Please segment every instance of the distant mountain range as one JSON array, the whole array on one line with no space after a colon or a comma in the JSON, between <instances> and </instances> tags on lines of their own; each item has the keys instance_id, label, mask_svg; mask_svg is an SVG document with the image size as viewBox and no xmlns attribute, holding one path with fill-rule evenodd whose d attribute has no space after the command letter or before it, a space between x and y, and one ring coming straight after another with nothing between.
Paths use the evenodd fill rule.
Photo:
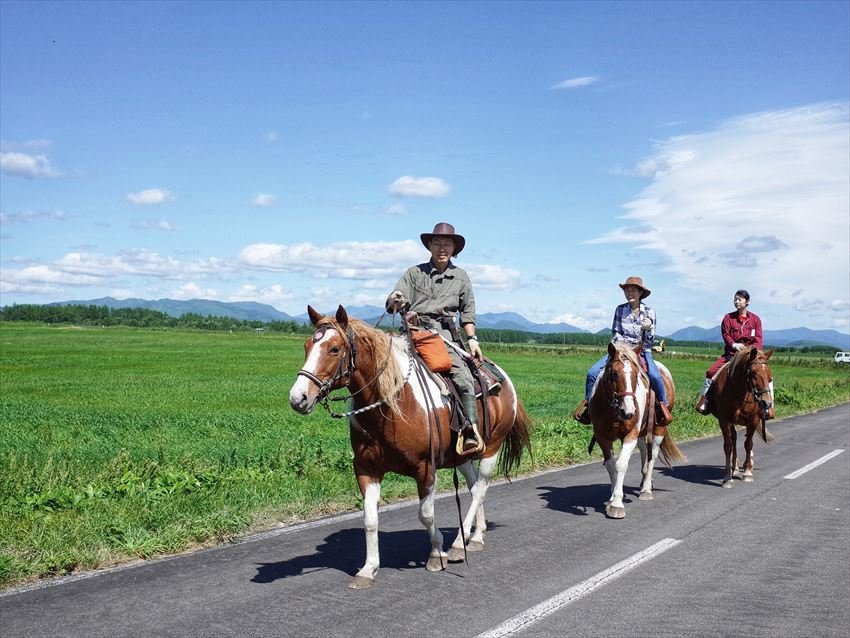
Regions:
<instances>
[{"instance_id":1,"label":"distant mountain range","mask_svg":"<svg viewBox=\"0 0 850 638\"><path fill-rule=\"evenodd\" d=\"M47 305L85 305L106 306L112 308L142 308L159 311L177 317L189 313L227 317L239 320L272 321L308 321L307 312L294 317L278 310L269 305L253 302L224 302L200 299L186 300L161 299L157 300L131 299L118 300L110 297L90 300L55 302ZM827 345L850 352L850 334L844 334L834 330L817 330L802 327L790 329L764 331L765 346L796 346ZM565 323L551 324L541 324L532 322L517 313L507 312L503 313L482 313L477 315L477 326L500 330L513 330L544 334L587 331ZM681 329L663 337L678 341L722 342L719 325L708 329L692 326ZM352 316L373 324L383 315L383 307L367 306L347 306L346 310ZM335 312L334 308L319 311L328 314ZM606 334L610 331L606 328L596 334Z\"/></svg>"}]
</instances>

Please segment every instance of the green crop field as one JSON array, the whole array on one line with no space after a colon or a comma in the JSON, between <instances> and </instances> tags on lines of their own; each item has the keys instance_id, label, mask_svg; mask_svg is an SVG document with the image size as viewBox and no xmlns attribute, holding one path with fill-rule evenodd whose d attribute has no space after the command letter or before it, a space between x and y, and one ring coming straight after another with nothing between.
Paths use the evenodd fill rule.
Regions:
<instances>
[{"instance_id":1,"label":"green crop field","mask_svg":"<svg viewBox=\"0 0 850 638\"><path fill-rule=\"evenodd\" d=\"M5 586L37 578L181 551L227 540L238 535L360 506L360 497L352 471L347 425L319 409L307 417L295 414L288 405L288 391L303 360L302 339L285 335L119 328L83 329L0 322L0 585ZM602 347L522 347L484 343L484 351L509 371L536 426L533 438L534 464L527 458L523 472L588 460L589 430L573 422L570 415L582 396L585 371L603 352ZM824 357L774 357L778 419L850 400L850 369L838 369ZM678 385L673 434L678 441L717 433L716 421L692 412L710 356L693 352L661 355ZM389 476L382 493L388 502L416 494L411 479ZM450 473L442 471L441 486L450 487ZM718 444L718 466L723 454Z\"/></svg>"}]
</instances>

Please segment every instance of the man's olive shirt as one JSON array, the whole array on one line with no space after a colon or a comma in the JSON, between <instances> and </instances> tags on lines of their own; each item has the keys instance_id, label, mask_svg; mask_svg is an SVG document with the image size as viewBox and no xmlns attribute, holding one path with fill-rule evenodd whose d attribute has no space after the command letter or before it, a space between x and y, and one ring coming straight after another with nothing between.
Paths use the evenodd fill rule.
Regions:
<instances>
[{"instance_id":1,"label":"man's olive shirt","mask_svg":"<svg viewBox=\"0 0 850 638\"><path fill-rule=\"evenodd\" d=\"M417 312L419 316L434 319L438 317L449 317L453 319L460 313L460 325L475 323L475 302L469 275L450 261L445 271L440 273L431 261L410 268L403 274L396 286L410 303L409 310Z\"/></svg>"}]
</instances>

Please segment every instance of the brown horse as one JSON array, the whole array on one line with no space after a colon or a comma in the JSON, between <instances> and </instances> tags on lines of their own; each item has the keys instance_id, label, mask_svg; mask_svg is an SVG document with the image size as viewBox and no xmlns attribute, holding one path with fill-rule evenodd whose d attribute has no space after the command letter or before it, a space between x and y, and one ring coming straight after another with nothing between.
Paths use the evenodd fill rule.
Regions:
<instances>
[{"instance_id":1,"label":"brown horse","mask_svg":"<svg viewBox=\"0 0 850 638\"><path fill-rule=\"evenodd\" d=\"M741 350L715 374L709 394L709 411L717 418L723 435L726 464L722 487L734 488L733 475L739 471L737 451L737 425L746 427L745 447L746 455L742 478L744 482L753 482L753 435L756 430L766 443L774 438L767 433L765 425L766 412L772 405L773 399L770 387L772 372L768 363L773 351L763 352L753 346Z\"/></svg>"},{"instance_id":2,"label":"brown horse","mask_svg":"<svg viewBox=\"0 0 850 638\"><path fill-rule=\"evenodd\" d=\"M410 352L406 336L391 336L347 315L340 305L334 317L324 316L308 306L308 315L316 330L305 344L305 362L290 392L290 404L295 411L306 415L333 390L346 387L351 394L351 411L341 416L348 416L355 475L363 497L364 521L366 537L366 561L349 586L358 589L372 587L379 567L378 528L378 506L382 480L387 471L415 478L419 499L419 519L428 531L432 547L425 567L430 571L444 570L445 562L464 560L464 538L467 551L483 550L486 525L483 503L500 448L504 448L498 468L507 477L520 463L524 447L531 451L531 423L509 378L500 370L505 378L498 391L488 396L490 430L484 433L486 448L476 468L468 456L458 457L455 451L456 432L452 431L450 401ZM464 477L472 496L472 502L448 554L443 551L443 537L435 522L434 505L437 468L457 467Z\"/></svg>"},{"instance_id":3,"label":"brown horse","mask_svg":"<svg viewBox=\"0 0 850 638\"><path fill-rule=\"evenodd\" d=\"M626 517L623 502L623 485L631 454L636 446L640 448L643 478L639 500L652 500L652 477L655 461L660 453L668 467L671 461L681 461L686 459L669 434L667 426L656 424L650 415L649 394L649 379L639 362L640 347L632 348L626 345L609 343L608 360L594 387L589 403L589 414L595 431L587 452L598 442L603 454L605 467L609 473L612 489L606 512L610 518L620 519ZM669 408L673 408L675 397L675 387L668 369L662 364L656 362L665 384ZM614 442L619 439L621 443L620 455L616 460L613 455ZM647 440L651 437L651 445L647 451Z\"/></svg>"}]
</instances>

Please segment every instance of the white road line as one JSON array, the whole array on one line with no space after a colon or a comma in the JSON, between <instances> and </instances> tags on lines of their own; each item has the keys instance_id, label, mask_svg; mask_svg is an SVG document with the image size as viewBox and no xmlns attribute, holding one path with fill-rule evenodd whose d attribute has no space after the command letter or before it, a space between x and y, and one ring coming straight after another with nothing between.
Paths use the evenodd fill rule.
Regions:
<instances>
[{"instance_id":1,"label":"white road line","mask_svg":"<svg viewBox=\"0 0 850 638\"><path fill-rule=\"evenodd\" d=\"M795 479L809 471L815 468L842 453L845 449L837 449L832 452L809 464L783 477L785 479Z\"/></svg>"},{"instance_id":2,"label":"white road line","mask_svg":"<svg viewBox=\"0 0 850 638\"><path fill-rule=\"evenodd\" d=\"M492 629L480 634L475 638L500 638L514 634L528 627L595 590L605 585L652 558L679 544L680 540L666 538L646 549L618 563L604 571L500 624Z\"/></svg>"}]
</instances>

